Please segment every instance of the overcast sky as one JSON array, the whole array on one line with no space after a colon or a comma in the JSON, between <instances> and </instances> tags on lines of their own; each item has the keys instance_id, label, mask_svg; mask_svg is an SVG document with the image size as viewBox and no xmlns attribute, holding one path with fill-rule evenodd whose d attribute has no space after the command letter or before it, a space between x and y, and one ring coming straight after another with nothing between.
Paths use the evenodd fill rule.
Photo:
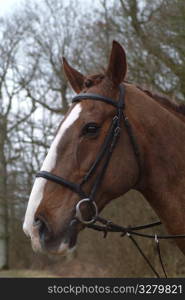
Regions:
<instances>
[{"instance_id":1,"label":"overcast sky","mask_svg":"<svg viewBox=\"0 0 185 300\"><path fill-rule=\"evenodd\" d=\"M10 12L14 10L17 5L19 5L22 0L0 0L0 16L3 16Z\"/></svg>"},{"instance_id":2,"label":"overcast sky","mask_svg":"<svg viewBox=\"0 0 185 300\"><path fill-rule=\"evenodd\" d=\"M20 5L21 2L24 2L24 0L0 0L0 16L4 16L9 13L13 12L16 7ZM89 6L89 5L93 5L94 7L94 5L98 7L101 6L99 2L100 1L88 0L81 0L82 3ZM68 1L66 0L61 0L64 1ZM28 1L30 0L26 0ZM40 0L36 0L38 1Z\"/></svg>"}]
</instances>

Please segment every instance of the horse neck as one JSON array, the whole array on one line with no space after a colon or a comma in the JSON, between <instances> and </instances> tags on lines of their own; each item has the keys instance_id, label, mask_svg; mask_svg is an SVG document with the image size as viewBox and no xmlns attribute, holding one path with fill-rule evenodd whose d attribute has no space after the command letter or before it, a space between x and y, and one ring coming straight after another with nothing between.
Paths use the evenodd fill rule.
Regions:
<instances>
[{"instance_id":1,"label":"horse neck","mask_svg":"<svg viewBox=\"0 0 185 300\"><path fill-rule=\"evenodd\" d=\"M185 212L185 123L182 117L180 118L176 112L164 107L156 101L148 96L143 92L133 87L127 87L128 95L127 99L128 109L128 114L138 141L141 153L142 165L142 170L143 174L141 183L138 189L146 198L156 212L171 234L185 234L185 224L184 220ZM181 248L185 249L185 240L179 242Z\"/></svg>"}]
</instances>

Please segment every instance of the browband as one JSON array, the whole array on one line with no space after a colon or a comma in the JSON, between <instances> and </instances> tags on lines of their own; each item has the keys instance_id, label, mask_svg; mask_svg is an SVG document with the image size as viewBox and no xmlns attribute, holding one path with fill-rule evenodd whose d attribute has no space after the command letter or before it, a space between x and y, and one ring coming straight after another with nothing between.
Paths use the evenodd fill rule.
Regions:
<instances>
[{"instance_id":1,"label":"browband","mask_svg":"<svg viewBox=\"0 0 185 300\"><path fill-rule=\"evenodd\" d=\"M72 100L72 104L73 103L83 100L90 100L88 99L94 100L101 101L111 105L115 107L120 109L124 109L125 105L124 100L124 89L120 84L119 91L120 89L119 101L117 102L109 98L99 95L95 93L81 93L73 98Z\"/></svg>"}]
</instances>

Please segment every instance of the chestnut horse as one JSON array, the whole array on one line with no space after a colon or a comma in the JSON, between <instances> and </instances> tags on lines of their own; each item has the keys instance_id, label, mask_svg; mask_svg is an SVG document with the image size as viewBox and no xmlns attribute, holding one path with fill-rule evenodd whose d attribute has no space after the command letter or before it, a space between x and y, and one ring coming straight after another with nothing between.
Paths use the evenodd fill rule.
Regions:
<instances>
[{"instance_id":1,"label":"chestnut horse","mask_svg":"<svg viewBox=\"0 0 185 300\"><path fill-rule=\"evenodd\" d=\"M157 214L169 233L173 235L185 234L185 118L184 107L180 108L169 101L146 92L136 86L125 81L127 67L125 51L120 44L114 41L107 70L104 74L85 76L70 66L64 58L63 62L65 73L72 87L77 94L93 94L100 98L109 99L111 103L104 101L94 101L90 96L73 103L59 127L55 138L41 168L41 177L36 178L30 197L23 227L26 234L31 237L32 246L35 251L44 251L50 254L66 254L74 248L79 231L86 226L79 221L75 223L75 228L70 232L71 221L74 220L76 208L80 201L79 192L77 188L84 177L89 171L100 152L107 136L109 136L111 124L118 106L129 119L140 155L138 164L130 137L122 119L119 125L121 129L120 134L105 170L91 206L94 214L101 211L110 201L134 188L143 194ZM93 173L83 186L84 194L89 195L93 185L104 164L104 157L102 157ZM124 96L125 106L119 106L120 100L120 84L124 87ZM185 253L185 239L176 239L177 246ZM55 175L55 180L51 178L47 174ZM58 184L62 176L64 184Z\"/></svg>"}]
</instances>

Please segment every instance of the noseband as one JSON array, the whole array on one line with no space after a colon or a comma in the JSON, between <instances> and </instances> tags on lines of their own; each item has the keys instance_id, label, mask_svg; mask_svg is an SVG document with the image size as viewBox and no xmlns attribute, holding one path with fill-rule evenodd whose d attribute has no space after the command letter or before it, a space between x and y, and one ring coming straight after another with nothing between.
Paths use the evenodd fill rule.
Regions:
<instances>
[{"instance_id":1,"label":"noseband","mask_svg":"<svg viewBox=\"0 0 185 300\"><path fill-rule=\"evenodd\" d=\"M134 135L133 136L131 126L127 118L124 113L125 105L125 90L123 85L119 85L119 100L117 101L97 94L91 93L81 93L74 97L71 102L75 103L84 100L91 100L100 101L113 106L116 110L115 116L113 118L103 144L95 160L92 164L90 168L83 178L80 184L74 183L61 177L46 171L41 171L36 174L36 177L42 177L46 179L54 182L68 188L79 195L81 199L76 206L76 217L81 223L86 224L91 224L95 222L98 216L98 209L95 201L95 197L98 189L102 181L106 171L114 149L118 141L120 136L120 132L122 128L122 120L124 124L129 136L138 165L139 175L141 170L140 166L139 151ZM97 174L91 189L88 195L83 191L83 185L92 177L101 161L105 160L99 173ZM82 215L81 207L85 205L94 213L91 219L85 220Z\"/></svg>"}]
</instances>

